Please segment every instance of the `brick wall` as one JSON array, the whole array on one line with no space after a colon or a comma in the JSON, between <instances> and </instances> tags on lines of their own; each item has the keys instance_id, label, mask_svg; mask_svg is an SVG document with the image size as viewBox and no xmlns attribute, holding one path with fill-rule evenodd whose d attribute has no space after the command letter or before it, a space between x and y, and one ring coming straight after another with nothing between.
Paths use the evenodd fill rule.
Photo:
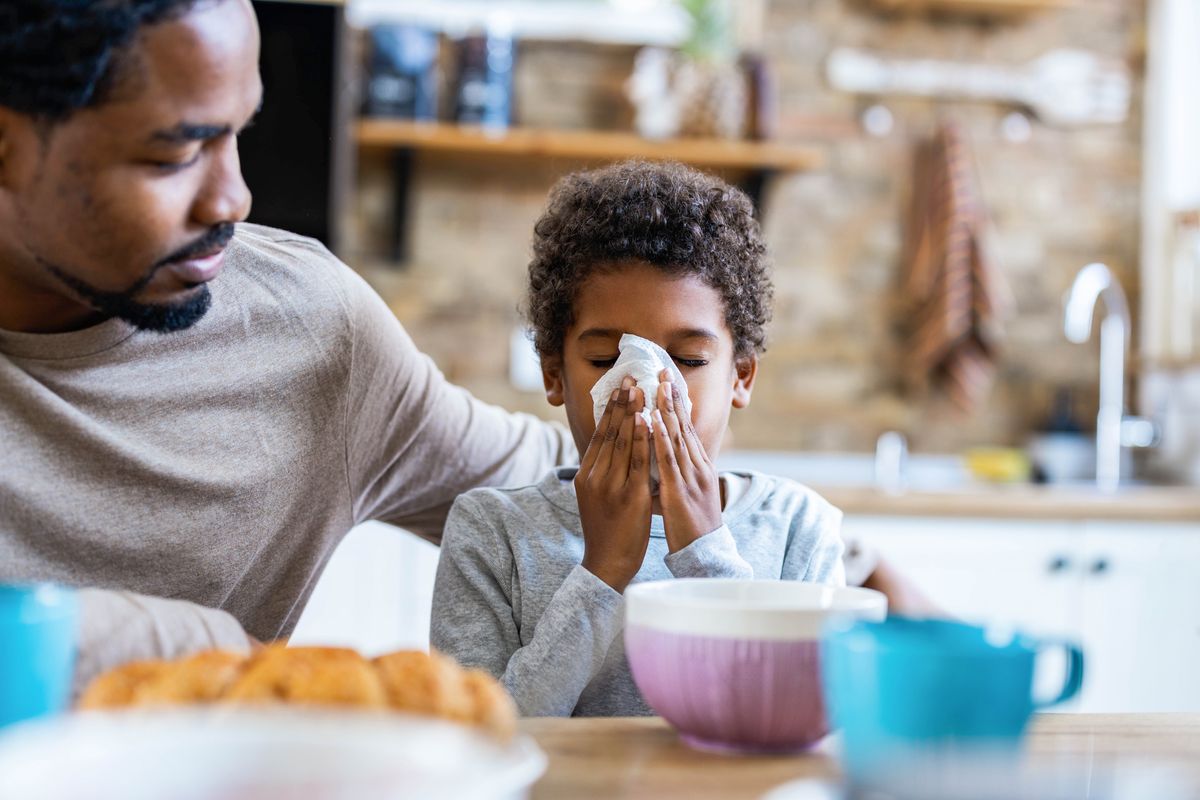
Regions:
<instances>
[{"instance_id":1,"label":"brick wall","mask_svg":"<svg viewBox=\"0 0 1200 800\"><path fill-rule=\"evenodd\" d=\"M1140 0L1093 0L1081 11L1054 12L1005 26L925 17L883 17L852 0L772 0L766 18L765 51L777 75L781 138L819 144L827 151L827 167L816 173L780 178L767 193L764 229L776 263L777 306L771 339L753 404L733 417L734 441L741 447L867 450L881 431L894 428L907 431L916 449L951 451L976 444L1020 443L1043 415L1057 386L1076 388L1081 417L1094 415L1098 356L1094 345L1072 346L1061 334L1061 299L1078 267L1094 259L1117 269L1136 304L1139 200L1139 112L1125 125L1066 132L1033 124L1032 139L1015 143L1002 136L1001 123L1008 110L997 106L885 98L897 124L891 135L875 139L862 132L857 119L868 101L831 91L822 80L822 62L835 44L866 47L892 54L1020 64L1058 47L1081 48L1124 59L1140 77L1144 10ZM413 187L411 258L403 265L388 264L385 256L391 204L389 162L384 154L364 153L347 258L375 284L417 341L451 377L489 401L558 419L539 394L517 392L507 383L508 333L516 325L531 228L553 179L574 164L421 155ZM956 414L941 398L906 392L895 295L913 145L944 116L961 121L974 148L984 197L991 210L994 249L1017 297L1017 314L1009 323L998 380L987 404L971 415ZM619 88L635 53L632 48L525 42L519 50L518 111L522 123L539 126L625 128L630 117Z\"/></svg>"}]
</instances>

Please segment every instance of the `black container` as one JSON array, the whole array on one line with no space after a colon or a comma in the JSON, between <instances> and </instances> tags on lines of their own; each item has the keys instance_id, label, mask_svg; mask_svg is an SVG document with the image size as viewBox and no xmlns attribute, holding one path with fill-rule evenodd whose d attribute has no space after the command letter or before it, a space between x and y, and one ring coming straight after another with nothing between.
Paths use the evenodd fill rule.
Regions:
<instances>
[{"instance_id":1,"label":"black container","mask_svg":"<svg viewBox=\"0 0 1200 800\"><path fill-rule=\"evenodd\" d=\"M515 44L512 35L498 30L490 30L486 33L470 35L458 41L458 74L455 86L455 120L461 123L496 128L508 127L512 122L513 69Z\"/></svg>"},{"instance_id":2,"label":"black container","mask_svg":"<svg viewBox=\"0 0 1200 800\"><path fill-rule=\"evenodd\" d=\"M432 120L437 118L437 75L438 35L432 31L411 25L379 25L370 30L370 55L368 65L363 110L366 115L421 120Z\"/></svg>"}]
</instances>

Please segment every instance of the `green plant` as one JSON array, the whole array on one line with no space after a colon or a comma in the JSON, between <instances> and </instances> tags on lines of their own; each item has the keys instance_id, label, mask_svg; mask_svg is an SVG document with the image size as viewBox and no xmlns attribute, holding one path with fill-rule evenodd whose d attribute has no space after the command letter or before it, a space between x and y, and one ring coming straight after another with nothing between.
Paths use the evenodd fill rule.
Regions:
<instances>
[{"instance_id":1,"label":"green plant","mask_svg":"<svg viewBox=\"0 0 1200 800\"><path fill-rule=\"evenodd\" d=\"M732 19L732 4L727 0L676 0L689 17L691 22L691 31L681 47L682 52L692 59L703 62L720 63L733 61L736 56Z\"/></svg>"}]
</instances>

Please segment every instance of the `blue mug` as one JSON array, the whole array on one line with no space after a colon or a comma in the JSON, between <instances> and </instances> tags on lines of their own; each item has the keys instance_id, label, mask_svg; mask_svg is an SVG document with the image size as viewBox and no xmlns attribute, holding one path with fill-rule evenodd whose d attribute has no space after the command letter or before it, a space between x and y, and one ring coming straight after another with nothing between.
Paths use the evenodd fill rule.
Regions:
<instances>
[{"instance_id":1,"label":"blue mug","mask_svg":"<svg viewBox=\"0 0 1200 800\"><path fill-rule=\"evenodd\" d=\"M1065 642L1033 639L1014 633L1000 635L988 629L956 622L892 617L882 622L835 622L824 632L822 666L825 697L834 727L843 730L844 759L851 776L862 775L915 756L984 749L1003 751L1017 746L1033 711L1069 700L1081 690L1084 655L1078 646ZM1052 647L1065 650L1067 667L1062 687L1054 697L1039 700L1033 697L1034 668L1039 655Z\"/></svg>"},{"instance_id":2,"label":"blue mug","mask_svg":"<svg viewBox=\"0 0 1200 800\"><path fill-rule=\"evenodd\" d=\"M75 659L78 610L77 596L73 590L48 584L22 586L0 585L0 727L23 720L56 713L65 707L70 697Z\"/></svg>"}]
</instances>

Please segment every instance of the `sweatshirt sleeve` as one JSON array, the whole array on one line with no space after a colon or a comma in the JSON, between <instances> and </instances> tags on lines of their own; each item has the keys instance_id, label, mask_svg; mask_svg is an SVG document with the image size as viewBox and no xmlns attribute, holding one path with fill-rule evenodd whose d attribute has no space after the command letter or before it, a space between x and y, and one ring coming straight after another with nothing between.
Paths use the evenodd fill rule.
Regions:
<instances>
[{"instance_id":1,"label":"sweatshirt sleeve","mask_svg":"<svg viewBox=\"0 0 1200 800\"><path fill-rule=\"evenodd\" d=\"M469 392L448 382L429 357L420 352L384 301L353 272L342 266L343 290L351 332L352 352L345 407L346 470L354 524L375 519L401 526L438 544L450 506L458 495L480 486L511 486L533 483L554 466L578 460L572 438L564 425L544 422L529 414L514 414L475 399Z\"/></svg>"},{"instance_id":2,"label":"sweatshirt sleeve","mask_svg":"<svg viewBox=\"0 0 1200 800\"><path fill-rule=\"evenodd\" d=\"M431 645L468 666L482 668L498 678L512 695L523 716L570 716L586 686L602 667L609 648L622 627L623 597L581 565L574 568L553 596L532 633L519 629L513 603L513 561L510 547L465 496L451 509L435 583L431 627Z\"/></svg>"},{"instance_id":3,"label":"sweatshirt sleeve","mask_svg":"<svg viewBox=\"0 0 1200 800\"><path fill-rule=\"evenodd\" d=\"M843 513L816 493L802 487L797 487L800 491L796 509L792 516L787 549L785 554L781 578L785 580L797 580L841 586L845 586L844 547L840 533Z\"/></svg>"},{"instance_id":4,"label":"sweatshirt sleeve","mask_svg":"<svg viewBox=\"0 0 1200 800\"><path fill-rule=\"evenodd\" d=\"M98 589L80 589L80 616L73 692L78 695L96 676L108 670L135 660L171 659L208 649L221 649L248 654L253 642L234 617L223 611L180 600L148 596L125 591Z\"/></svg>"},{"instance_id":5,"label":"sweatshirt sleeve","mask_svg":"<svg viewBox=\"0 0 1200 800\"><path fill-rule=\"evenodd\" d=\"M664 558L665 563L672 575L677 578L725 578L754 579L753 567L739 554L732 532L724 523L720 528L697 539L686 547L674 553L668 553Z\"/></svg>"}]
</instances>

